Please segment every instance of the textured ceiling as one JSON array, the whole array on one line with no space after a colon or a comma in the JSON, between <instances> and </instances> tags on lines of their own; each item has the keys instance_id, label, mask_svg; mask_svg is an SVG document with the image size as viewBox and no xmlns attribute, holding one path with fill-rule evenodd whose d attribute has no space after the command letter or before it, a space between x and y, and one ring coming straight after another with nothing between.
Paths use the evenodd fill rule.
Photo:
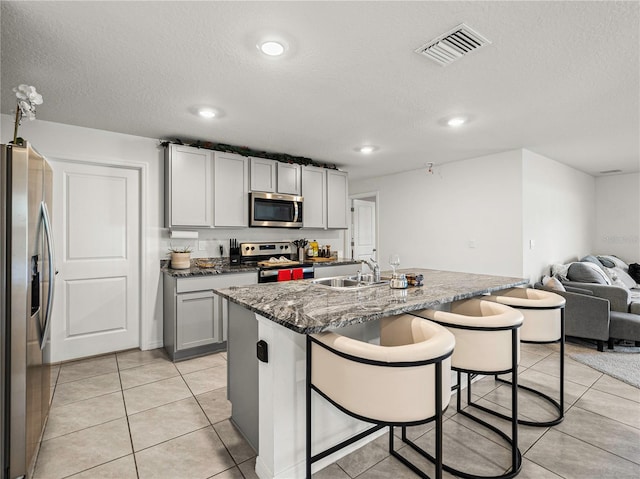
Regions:
<instances>
[{"instance_id":1,"label":"textured ceiling","mask_svg":"<svg viewBox=\"0 0 640 479\"><path fill-rule=\"evenodd\" d=\"M15 105L11 88L21 83L35 85L45 101L38 109L38 119L161 139L178 138L220 142L336 163L356 178L393 173L523 147L596 176L603 170L619 169L625 172L639 171L640 13L639 2L576 1L474 2L168 2L19 2L1 1L1 112L10 114ZM416 54L413 50L464 21L493 43L444 68ZM269 36L279 36L289 45L286 54L277 60L259 54L255 43ZM194 115L195 108L208 105L222 110L225 116L206 121ZM469 115L473 120L459 130L443 126L443 119L455 114ZM366 157L353 150L361 144L375 144L380 149Z\"/></svg>"}]
</instances>

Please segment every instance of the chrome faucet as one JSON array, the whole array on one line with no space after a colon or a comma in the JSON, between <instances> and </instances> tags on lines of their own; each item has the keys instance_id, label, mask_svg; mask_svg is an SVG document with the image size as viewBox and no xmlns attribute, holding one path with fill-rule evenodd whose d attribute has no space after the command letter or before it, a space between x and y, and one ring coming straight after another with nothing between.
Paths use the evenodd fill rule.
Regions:
<instances>
[{"instance_id":1,"label":"chrome faucet","mask_svg":"<svg viewBox=\"0 0 640 479\"><path fill-rule=\"evenodd\" d=\"M373 281L376 283L380 282L380 268L377 262L371 258L370 260L365 259L361 260L361 262L367 264L368 267L372 270L373 274Z\"/></svg>"}]
</instances>

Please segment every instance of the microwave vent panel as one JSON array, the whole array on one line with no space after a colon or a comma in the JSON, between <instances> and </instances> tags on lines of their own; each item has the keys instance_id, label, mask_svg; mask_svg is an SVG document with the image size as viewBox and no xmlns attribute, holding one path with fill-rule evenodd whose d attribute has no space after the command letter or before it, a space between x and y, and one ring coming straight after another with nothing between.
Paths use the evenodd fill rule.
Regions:
<instances>
[{"instance_id":1,"label":"microwave vent panel","mask_svg":"<svg viewBox=\"0 0 640 479\"><path fill-rule=\"evenodd\" d=\"M432 60L440 65L445 66L491 43L490 41L463 23L446 33L437 37L419 48L414 51Z\"/></svg>"}]
</instances>

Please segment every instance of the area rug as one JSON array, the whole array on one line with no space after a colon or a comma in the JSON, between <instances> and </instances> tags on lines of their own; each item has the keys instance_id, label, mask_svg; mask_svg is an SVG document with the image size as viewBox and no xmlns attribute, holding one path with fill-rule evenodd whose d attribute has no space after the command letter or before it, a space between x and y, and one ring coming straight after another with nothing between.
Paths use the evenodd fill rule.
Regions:
<instances>
[{"instance_id":1,"label":"area rug","mask_svg":"<svg viewBox=\"0 0 640 479\"><path fill-rule=\"evenodd\" d=\"M640 347L616 345L614 350L605 350L604 352L592 351L568 354L571 358L590 367L638 388L640 388Z\"/></svg>"}]
</instances>

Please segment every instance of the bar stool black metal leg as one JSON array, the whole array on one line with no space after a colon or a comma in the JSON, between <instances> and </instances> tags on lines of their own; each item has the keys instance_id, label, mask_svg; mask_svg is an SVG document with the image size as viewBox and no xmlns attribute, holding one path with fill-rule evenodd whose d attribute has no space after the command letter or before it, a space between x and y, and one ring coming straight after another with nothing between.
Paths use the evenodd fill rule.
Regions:
<instances>
[{"instance_id":1,"label":"bar stool black metal leg","mask_svg":"<svg viewBox=\"0 0 640 479\"><path fill-rule=\"evenodd\" d=\"M512 367L509 371L514 375L516 383L512 388L512 417L510 418L512 425L511 437L496 427L462 409L458 408L460 414L491 430L500 436L511 446L512 460L512 466L509 472L495 476L480 476L464 472L442 463L440 468L440 463L442 459L442 451L441 446L443 438L442 429L442 413L436 417L436 453L435 457L430 454L403 436L404 442L417 452L432 462L436 467L436 472L443 470L458 477L466 479L510 479L519 474L522 466L522 456L518 446L518 422L517 418L518 408L517 367L517 358L518 338L516 330L512 330ZM467 396L471 405L471 374L467 372ZM458 369L458 403L460 399L461 373ZM491 413L491 410L478 405L474 405L480 409Z\"/></svg>"},{"instance_id":2,"label":"bar stool black metal leg","mask_svg":"<svg viewBox=\"0 0 640 479\"><path fill-rule=\"evenodd\" d=\"M311 400L311 353L312 347L310 337L307 335L306 346L306 413L306 479L311 479L311 464L312 466L311 458L312 454L311 449L312 436L311 423L312 423L311 416L311 409L312 405Z\"/></svg>"},{"instance_id":3,"label":"bar stool black metal leg","mask_svg":"<svg viewBox=\"0 0 640 479\"><path fill-rule=\"evenodd\" d=\"M519 419L518 424L535 427L548 427L556 425L563 421L564 417L565 393L565 331L564 308L561 308L561 336L559 340L560 346L559 371L560 380L559 389L560 397L558 401L543 393L535 389L522 385L518 385L519 388L535 394L554 406L558 413L554 419L547 421L532 421ZM495 411L488 410L488 412L505 420L510 420L510 417ZM512 385L513 381L506 380L501 378L496 375L495 378L499 382ZM516 376L512 374L512 379ZM475 407L479 406L471 403ZM534 343L533 341L527 341Z\"/></svg>"}]
</instances>

